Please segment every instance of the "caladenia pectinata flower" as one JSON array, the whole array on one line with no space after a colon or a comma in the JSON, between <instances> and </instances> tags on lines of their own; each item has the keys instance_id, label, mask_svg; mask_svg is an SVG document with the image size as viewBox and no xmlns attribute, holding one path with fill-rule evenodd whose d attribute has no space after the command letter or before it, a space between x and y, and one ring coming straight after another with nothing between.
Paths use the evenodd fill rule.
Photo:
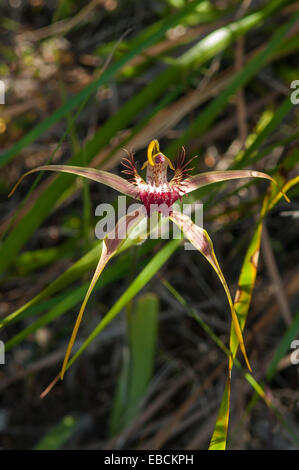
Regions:
<instances>
[{"instance_id":1,"label":"caladenia pectinata flower","mask_svg":"<svg viewBox=\"0 0 299 470\"><path fill-rule=\"evenodd\" d=\"M216 257L210 237L204 229L193 223L189 216L173 209L174 203L185 195L201 187L217 182L228 180L250 177L268 179L276 184L272 177L262 172L246 170L213 171L190 176L190 161L185 163L185 150L183 149L175 165L160 151L158 140L151 140L147 150L147 159L141 169L146 168L146 182L138 173L133 154L128 154L128 158L124 158L122 162L125 168L123 172L131 176L128 180L109 172L90 168L62 165L50 165L40 166L29 171L22 176L16 184L9 195L11 196L25 176L38 171L48 170L69 173L85 177L104 184L118 191L139 201L143 210L132 211L121 217L112 233L105 236L100 258L94 274L80 309L65 356L59 376L63 379L71 352L86 305L93 289L102 271L133 230L143 219L151 216L153 212L159 212L163 217L167 217L175 223L190 242L209 262L216 272L224 288L230 307L234 328L238 338L239 344L249 370L251 371L245 348L241 330L238 322L230 292ZM168 168L173 172L173 176L168 182L167 175ZM287 196L283 194L287 201Z\"/></svg>"}]
</instances>

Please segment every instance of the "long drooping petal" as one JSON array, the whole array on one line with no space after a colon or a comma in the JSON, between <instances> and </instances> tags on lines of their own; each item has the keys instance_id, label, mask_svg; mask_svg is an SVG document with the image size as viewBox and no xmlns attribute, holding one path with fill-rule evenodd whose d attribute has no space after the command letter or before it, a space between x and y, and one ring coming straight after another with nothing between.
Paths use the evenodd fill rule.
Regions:
<instances>
[{"instance_id":1,"label":"long drooping petal","mask_svg":"<svg viewBox=\"0 0 299 470\"><path fill-rule=\"evenodd\" d=\"M230 292L216 257L211 239L206 231L200 227L194 224L190 217L182 213L175 211L174 210L169 217L181 230L193 245L199 250L212 266L216 272L225 290L231 311L233 324L240 346L242 352L249 370L251 371L251 369L247 356L241 330L239 324L231 297Z\"/></svg>"},{"instance_id":2,"label":"long drooping petal","mask_svg":"<svg viewBox=\"0 0 299 470\"><path fill-rule=\"evenodd\" d=\"M104 238L103 243L101 256L92 279L82 304L78 315L76 321L67 349L60 374L60 378L63 379L63 378L71 352L83 315L86 305L94 287L102 272L108 262L124 242L129 235L130 231L145 217L145 211L141 210L137 210L126 215L120 219L113 231ZM141 206L142 210L143 206Z\"/></svg>"},{"instance_id":3,"label":"long drooping petal","mask_svg":"<svg viewBox=\"0 0 299 470\"><path fill-rule=\"evenodd\" d=\"M45 170L50 171L54 171L68 173L73 174L84 177L89 179L106 185L130 197L138 199L138 195L139 191L135 186L128 181L121 177L109 172L90 168L62 165L47 165L43 166L40 166L29 171L24 174L18 181L13 188L8 197L10 197L15 191L25 176L26 176L32 173Z\"/></svg>"},{"instance_id":4,"label":"long drooping petal","mask_svg":"<svg viewBox=\"0 0 299 470\"><path fill-rule=\"evenodd\" d=\"M257 171L249 170L227 170L225 171L214 171L202 173L192 176L190 176L187 180L183 182L184 188L184 192L188 193L197 189L204 186L217 182L228 180L244 178L252 178L250 177L267 179L271 181L277 185L276 181L269 175L265 173ZM282 193L286 200L289 202L289 200L285 193Z\"/></svg>"}]
</instances>

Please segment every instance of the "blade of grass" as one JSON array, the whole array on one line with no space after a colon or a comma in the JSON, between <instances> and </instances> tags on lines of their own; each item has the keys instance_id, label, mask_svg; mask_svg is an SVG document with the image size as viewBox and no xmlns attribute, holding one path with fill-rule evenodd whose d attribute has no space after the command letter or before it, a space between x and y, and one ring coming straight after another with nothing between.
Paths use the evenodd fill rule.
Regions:
<instances>
[{"instance_id":1,"label":"blade of grass","mask_svg":"<svg viewBox=\"0 0 299 470\"><path fill-rule=\"evenodd\" d=\"M185 307L186 311L201 327L215 343L226 355L229 358L231 358L231 352L225 345L222 341L213 331L210 327L201 317L195 309L190 306L182 295L167 281L164 278L162 281L165 286L172 294L178 301L179 303ZM261 398L270 403L264 392L262 388L254 378L251 373L244 369L238 359L234 358L233 362L242 372L246 379L251 385Z\"/></svg>"},{"instance_id":2,"label":"blade of grass","mask_svg":"<svg viewBox=\"0 0 299 470\"><path fill-rule=\"evenodd\" d=\"M34 305L60 290L66 287L72 282L78 278L88 270L95 267L97 262L100 251L101 250L102 242L100 242L85 255L77 261L60 276L31 300L15 311L8 315L3 319L2 319L0 324L0 328L10 323L11 323L17 319L21 319L20 315L28 308Z\"/></svg>"},{"instance_id":3,"label":"blade of grass","mask_svg":"<svg viewBox=\"0 0 299 470\"><path fill-rule=\"evenodd\" d=\"M273 206L273 200L277 203L282 196L281 192L277 194L277 190L272 188L272 198L268 193L265 197L258 222L244 259L238 283L238 289L235 298L234 304L241 330L243 331L244 329L255 283L261 243L262 225L263 220L266 215ZM231 356L229 360L229 365L228 376L219 411L209 449L212 450L225 450L226 446L228 429L229 415L230 388L231 372L233 364L233 360L236 355L238 347L238 339L233 328L231 328L230 339L230 348ZM296 179L294 179L293 184L296 184Z\"/></svg>"},{"instance_id":4,"label":"blade of grass","mask_svg":"<svg viewBox=\"0 0 299 470\"><path fill-rule=\"evenodd\" d=\"M77 261L61 275L38 294L25 304L1 320L0 324L0 328L11 323L21 320L26 310L31 308L48 297L65 288L80 277L89 270L95 268L102 248L102 242L96 242L94 247L86 254ZM148 240L147 243L141 246L141 251L142 255L147 254L157 242L157 240ZM137 236L136 241L128 239L120 248L116 256L131 247L136 242L140 241ZM143 232L142 224L140 224L140 231Z\"/></svg>"},{"instance_id":5,"label":"blade of grass","mask_svg":"<svg viewBox=\"0 0 299 470\"><path fill-rule=\"evenodd\" d=\"M281 139L273 144L267 146L263 149L259 149L255 157L249 160L249 161L241 159L239 163L235 165L231 165L231 169L240 169L247 165L251 165L256 162L260 160L265 156L269 155L274 149L278 147L285 146L297 140L298 134L296 133L285 139ZM205 203L207 207L215 202L215 196L219 195L220 189L225 183L215 183L213 189L202 188L194 192L193 200L209 195L208 199ZM284 106L285 102L284 101L277 111L280 117L280 122L285 116L284 111L289 112L289 108ZM257 137L257 133L255 130L248 138L249 143L253 145ZM276 119L273 113L273 117L276 121L276 128L274 125L272 128L271 120L267 123L268 131L271 127L271 131L275 130L279 124L279 120ZM262 127L264 138L268 138L269 132L264 132L264 127ZM273 173L275 169L266 171L271 175L274 176ZM257 126L258 128L261 123L262 117ZM250 150L250 145L247 149ZM281 189L285 192L283 188Z\"/></svg>"},{"instance_id":6,"label":"blade of grass","mask_svg":"<svg viewBox=\"0 0 299 470\"><path fill-rule=\"evenodd\" d=\"M86 416L67 415L44 436L43 436L39 442L34 446L33 450L56 450L61 449L66 442L86 423Z\"/></svg>"},{"instance_id":7,"label":"blade of grass","mask_svg":"<svg viewBox=\"0 0 299 470\"><path fill-rule=\"evenodd\" d=\"M262 221L265 214L269 196L267 195L264 201L260 217L244 259L238 283L238 289L235 298L234 305L240 326L242 332L244 329L247 315L250 305L256 277L258 261L260 249L262 225ZM233 328L231 328L230 339L230 354L228 375L216 422L209 448L209 450L225 450L226 448L229 419L230 402L231 372L233 364L233 360L236 356L239 343L237 337Z\"/></svg>"},{"instance_id":8,"label":"blade of grass","mask_svg":"<svg viewBox=\"0 0 299 470\"><path fill-rule=\"evenodd\" d=\"M118 61L107 69L101 76L86 87L65 103L64 105L29 132L22 138L11 148L0 155L0 167L6 164L17 154L24 148L33 142L38 138L46 131L64 117L89 96L112 77L130 60L145 49L153 44L163 37L163 36L167 30L178 23L183 16L192 11L201 0L198 1L194 0L176 13L165 20L164 25L153 34L145 38L142 42L138 42L135 47L126 54Z\"/></svg>"},{"instance_id":9,"label":"blade of grass","mask_svg":"<svg viewBox=\"0 0 299 470\"><path fill-rule=\"evenodd\" d=\"M137 299L136 304L133 308L133 311L128 312L128 347L127 354L124 356L122 368L116 390L112 412L110 418L110 435L114 435L119 432L130 423L139 411L150 380L152 375L154 361L157 336L158 322L159 300L157 296L151 293L147 293Z\"/></svg>"},{"instance_id":10,"label":"blade of grass","mask_svg":"<svg viewBox=\"0 0 299 470\"><path fill-rule=\"evenodd\" d=\"M84 179L82 180L83 190L83 205L82 226L81 228L84 241L84 246L87 250L89 246L89 230L91 215L91 200L88 182ZM75 154L80 152L81 156L81 166L87 166L85 146L81 149L80 141L75 124L75 120L72 120L70 113L67 113L66 118L68 126L71 142L72 153ZM65 87L63 82L61 82L61 93L64 101L66 101L66 92Z\"/></svg>"},{"instance_id":11,"label":"blade of grass","mask_svg":"<svg viewBox=\"0 0 299 470\"><path fill-rule=\"evenodd\" d=\"M175 140L172 144L168 146L165 153L171 156L177 148L183 145L190 140L195 137L197 138L205 132L215 119L228 103L231 96L235 94L237 90L241 88L266 64L268 59L276 50L299 17L299 12L291 17L289 21L276 30L266 47L253 57L244 67L239 73L234 76L230 83L198 116L179 139ZM268 132L274 129L276 125L280 122L281 117L290 110L292 106L288 97L288 103L284 102L283 107L279 115L275 118L275 122L268 128ZM245 166L247 163L246 159L241 163ZM265 132L259 142L265 138Z\"/></svg>"},{"instance_id":12,"label":"blade of grass","mask_svg":"<svg viewBox=\"0 0 299 470\"><path fill-rule=\"evenodd\" d=\"M284 334L267 368L266 375L267 380L270 381L275 375L277 371L277 367L279 362L289 350L292 342L299 334L299 310L297 312L292 320L292 322Z\"/></svg>"},{"instance_id":13,"label":"blade of grass","mask_svg":"<svg viewBox=\"0 0 299 470\"><path fill-rule=\"evenodd\" d=\"M40 328L47 325L78 305L83 300L89 284L86 282L79 287L70 289L48 301L42 303L28 308L22 315L14 319L14 321L21 320L33 316L39 315L46 310L48 311L40 317L40 318L22 330L5 343L5 351L9 351L13 347L21 342ZM94 290L98 290L111 283L119 279L123 279L129 272L130 260L130 254L121 257L104 272L98 281ZM145 263L146 259L144 257L138 265L142 267Z\"/></svg>"},{"instance_id":14,"label":"blade of grass","mask_svg":"<svg viewBox=\"0 0 299 470\"><path fill-rule=\"evenodd\" d=\"M72 255L74 249L76 249L77 242L76 238L66 241L55 247L44 248L28 251L23 252L18 258L13 265L12 273L18 276L24 276L28 274L38 270L43 267L47 266L53 263L59 259L68 258Z\"/></svg>"},{"instance_id":15,"label":"blade of grass","mask_svg":"<svg viewBox=\"0 0 299 470\"><path fill-rule=\"evenodd\" d=\"M230 351L221 340L213 331L207 323L203 320L195 309L191 307L180 293L167 281L163 278L162 282L165 286L179 302L179 303L185 307L186 311L202 328L216 344L242 373L247 381L256 393L256 396L262 398L266 405L270 407L284 427L289 433L295 444L298 445L299 440L298 437L292 428L286 421L277 408L267 396L261 384L255 380L251 373L244 369L237 358L233 358ZM224 413L226 408L224 403L223 408Z\"/></svg>"},{"instance_id":16,"label":"blade of grass","mask_svg":"<svg viewBox=\"0 0 299 470\"><path fill-rule=\"evenodd\" d=\"M177 81L178 74L186 74L185 68L198 67L226 47L237 37L253 27L258 25L273 11L267 7L254 13L251 18L243 18L232 23L225 30L221 28L205 38L186 53L182 55L175 66L170 67L163 72L148 86L122 107L121 111L103 125L90 142L86 146L86 155L88 162L106 145L119 129L124 128L130 119L135 118L141 110L166 90L170 83ZM0 250L0 274L4 272L23 245L34 231L43 221L62 193L74 180L74 176L61 174L39 198L38 202L25 216L5 240ZM70 162L76 164L80 160L77 154ZM277 1L274 8L281 6L286 2ZM210 47L212 41L214 47Z\"/></svg>"},{"instance_id":17,"label":"blade of grass","mask_svg":"<svg viewBox=\"0 0 299 470\"><path fill-rule=\"evenodd\" d=\"M93 340L115 317L140 291L166 262L179 246L181 242L178 238L167 243L152 259L136 278L108 312L89 336L77 352L71 358L67 365L66 370L71 366L84 351Z\"/></svg>"},{"instance_id":18,"label":"blade of grass","mask_svg":"<svg viewBox=\"0 0 299 470\"><path fill-rule=\"evenodd\" d=\"M236 158L232 168L235 169L255 163L260 159L260 155L257 151L261 145L265 140L278 126L289 112L293 109L293 105L289 97L287 97L274 112L270 120L261 132L257 133L255 140L251 144L245 151L240 153Z\"/></svg>"}]
</instances>

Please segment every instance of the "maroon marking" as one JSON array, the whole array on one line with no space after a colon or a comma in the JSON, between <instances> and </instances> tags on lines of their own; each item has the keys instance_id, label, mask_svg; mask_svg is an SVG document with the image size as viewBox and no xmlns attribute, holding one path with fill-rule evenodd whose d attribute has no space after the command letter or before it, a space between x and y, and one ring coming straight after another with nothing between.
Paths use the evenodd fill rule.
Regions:
<instances>
[{"instance_id":1,"label":"maroon marking","mask_svg":"<svg viewBox=\"0 0 299 470\"><path fill-rule=\"evenodd\" d=\"M155 162L156 164L160 164L165 162L165 156L164 158L163 154L160 153L156 155L155 158Z\"/></svg>"},{"instance_id":2,"label":"maroon marking","mask_svg":"<svg viewBox=\"0 0 299 470\"><path fill-rule=\"evenodd\" d=\"M150 215L155 209L163 215L168 215L171 213L170 209L176 200L180 198L178 191L173 189L168 191L162 192L150 192L145 190L141 191L139 196L146 209L148 215Z\"/></svg>"}]
</instances>

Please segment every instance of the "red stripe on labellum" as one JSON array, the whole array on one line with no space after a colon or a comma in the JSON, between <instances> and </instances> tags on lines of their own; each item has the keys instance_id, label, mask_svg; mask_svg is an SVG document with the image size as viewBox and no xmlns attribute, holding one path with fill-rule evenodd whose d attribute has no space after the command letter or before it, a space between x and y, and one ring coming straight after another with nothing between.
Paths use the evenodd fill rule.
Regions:
<instances>
[{"instance_id":1,"label":"red stripe on labellum","mask_svg":"<svg viewBox=\"0 0 299 470\"><path fill-rule=\"evenodd\" d=\"M154 191L146 190L140 191L139 196L140 199L144 205L146 209L148 216L149 216L156 211L160 213L165 216L169 216L172 211L172 205L180 198L179 192L174 189L170 189L167 191Z\"/></svg>"}]
</instances>

